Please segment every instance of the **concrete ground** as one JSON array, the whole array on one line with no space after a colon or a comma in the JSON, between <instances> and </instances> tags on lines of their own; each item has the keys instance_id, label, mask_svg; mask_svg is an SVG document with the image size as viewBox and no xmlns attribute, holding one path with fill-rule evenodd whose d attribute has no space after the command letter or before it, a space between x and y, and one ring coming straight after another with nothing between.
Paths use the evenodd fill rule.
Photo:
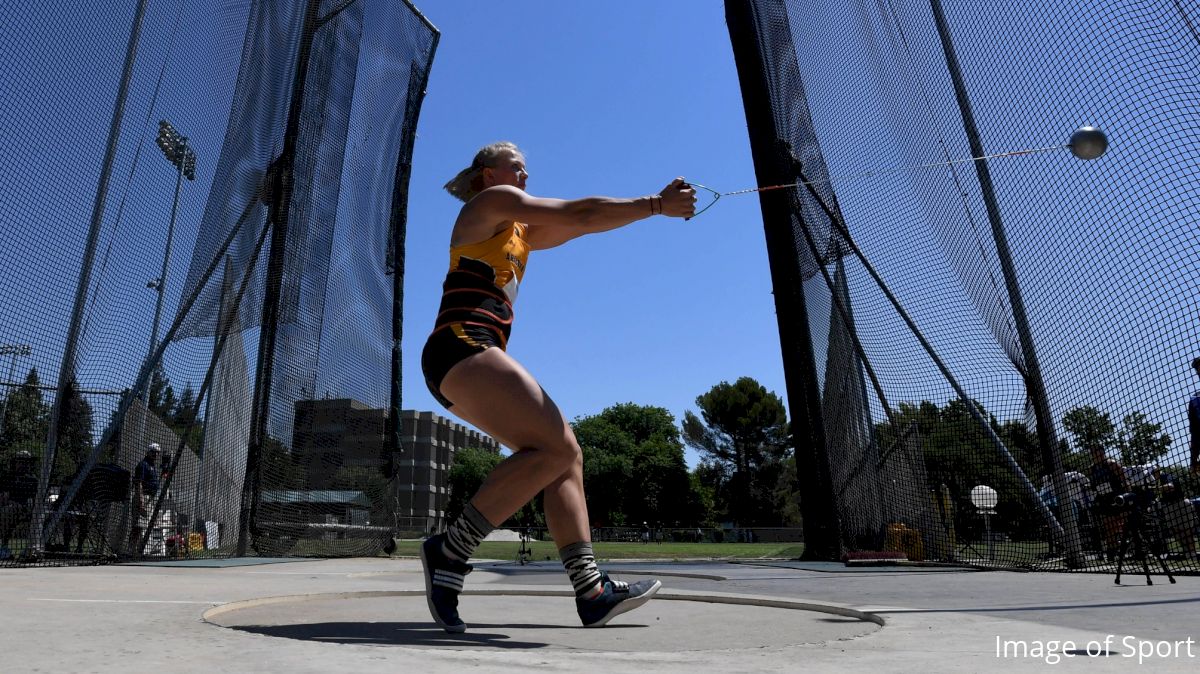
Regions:
<instances>
[{"instance_id":1,"label":"concrete ground","mask_svg":"<svg viewBox=\"0 0 1200 674\"><path fill-rule=\"evenodd\" d=\"M181 565L0 569L0 672L458 672L462 671L751 672L817 671L946 672L1034 671L1046 668L1097 671L1196 671L1200 663L1200 577L1180 577L1174 586L1158 575L1148 587L1144 576L1128 575L1116 586L1111 575L985 572L935 568L847 568L841 565L786 562L724 563L625 563L604 565L616 577L631 580L654 575L665 583L657 599L599 629L580 629L563 572L557 564L478 563L460 607L471 628L463 635L447 635L428 620L419 560L343 559L208 567Z\"/></svg>"}]
</instances>

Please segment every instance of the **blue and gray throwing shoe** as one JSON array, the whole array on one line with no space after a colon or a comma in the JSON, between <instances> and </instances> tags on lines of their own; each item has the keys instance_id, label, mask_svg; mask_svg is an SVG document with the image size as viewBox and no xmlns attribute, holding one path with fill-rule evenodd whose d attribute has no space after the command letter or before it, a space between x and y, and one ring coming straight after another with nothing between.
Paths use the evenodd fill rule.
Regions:
<instances>
[{"instance_id":1,"label":"blue and gray throwing shoe","mask_svg":"<svg viewBox=\"0 0 1200 674\"><path fill-rule=\"evenodd\" d=\"M442 550L445 534L438 534L427 539L421 546L420 555L424 571L428 607L434 620L448 633L461 633L466 631L467 626L458 615L458 597L463 588L465 576L471 572L473 567L463 562L446 557Z\"/></svg>"},{"instance_id":2,"label":"blue and gray throwing shoe","mask_svg":"<svg viewBox=\"0 0 1200 674\"><path fill-rule=\"evenodd\" d=\"M578 614L585 627L600 627L616 616L639 607L651 599L661 587L661 582L657 580L645 580L630 584L610 579L607 573L601 572L601 581L604 593L593 599L576 599Z\"/></svg>"}]
</instances>

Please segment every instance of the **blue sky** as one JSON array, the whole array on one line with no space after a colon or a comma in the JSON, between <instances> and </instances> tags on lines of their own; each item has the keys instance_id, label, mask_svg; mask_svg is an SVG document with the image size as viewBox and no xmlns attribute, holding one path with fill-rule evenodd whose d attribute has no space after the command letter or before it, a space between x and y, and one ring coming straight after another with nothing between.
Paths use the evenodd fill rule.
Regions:
<instances>
[{"instance_id":1,"label":"blue sky","mask_svg":"<svg viewBox=\"0 0 1200 674\"><path fill-rule=\"evenodd\" d=\"M423 385L418 354L432 326L448 261L448 236L460 204L440 187L468 163L479 146L498 140L513 140L526 152L530 175L527 190L534 195L572 198L595 195L636 197L656 192L677 175L728 191L752 185L754 179L742 102L721 1L707 0L648 2L485 2L443 0L418 4L442 33L419 125L410 193L406 285L404 396L406 408L440 409ZM721 381L750 375L783 397L784 380L758 199L752 195L729 198L692 222L659 217L532 254L519 299L509 352L530 370L569 418L594 414L617 402L664 406L680 420L698 396Z\"/></svg>"}]
</instances>

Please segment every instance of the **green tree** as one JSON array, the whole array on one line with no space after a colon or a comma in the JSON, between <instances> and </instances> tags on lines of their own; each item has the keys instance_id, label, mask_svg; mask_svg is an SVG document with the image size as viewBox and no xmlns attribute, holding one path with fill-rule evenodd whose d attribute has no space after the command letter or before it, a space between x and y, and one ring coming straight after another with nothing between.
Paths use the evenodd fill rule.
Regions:
<instances>
[{"instance_id":1,"label":"green tree","mask_svg":"<svg viewBox=\"0 0 1200 674\"><path fill-rule=\"evenodd\" d=\"M170 413L171 408L167 406L165 400L166 389L170 387L170 382L160 367L155 367L152 373L147 394L147 406L150 411L160 417L165 417Z\"/></svg>"},{"instance_id":2,"label":"green tree","mask_svg":"<svg viewBox=\"0 0 1200 674\"><path fill-rule=\"evenodd\" d=\"M685 415L683 426L683 440L699 452L705 461L721 468L727 479L725 485L727 513L739 525L778 525L778 514L772 512L772 495L776 488L782 463L788 456L788 427L785 410L781 399L750 377L741 377L733 385L723 381L695 400L702 414L699 418L689 411Z\"/></svg>"},{"instance_id":3,"label":"green tree","mask_svg":"<svg viewBox=\"0 0 1200 674\"><path fill-rule=\"evenodd\" d=\"M730 508L732 497L730 490L730 472L726 466L718 464L712 461L702 459L691 474L693 481L701 488L711 504L709 510L712 521L716 522L727 521L731 519Z\"/></svg>"},{"instance_id":4,"label":"green tree","mask_svg":"<svg viewBox=\"0 0 1200 674\"><path fill-rule=\"evenodd\" d=\"M633 495L634 464L633 459L636 452L632 438L610 420L598 415L578 419L573 423L574 432L583 452L584 478L590 522L596 526L627 526L634 524L634 515L626 512L626 500Z\"/></svg>"},{"instance_id":5,"label":"green tree","mask_svg":"<svg viewBox=\"0 0 1200 674\"><path fill-rule=\"evenodd\" d=\"M49 410L43 399L38 374L36 368L32 368L27 375L23 385L6 397L4 426L0 434L0 453L9 454L21 451L26 451L35 456L40 456L48 433Z\"/></svg>"},{"instance_id":6,"label":"green tree","mask_svg":"<svg viewBox=\"0 0 1200 674\"><path fill-rule=\"evenodd\" d=\"M377 523L386 521L389 510L389 497L388 480L376 470L369 467L353 466L346 466L338 469L331 479L330 490L347 491L359 491L366 495L372 503L371 514L371 522Z\"/></svg>"},{"instance_id":7,"label":"green tree","mask_svg":"<svg viewBox=\"0 0 1200 674\"><path fill-rule=\"evenodd\" d=\"M177 411L178 403L175 392L172 386L168 383L165 388L163 396L161 409L153 410L164 422L169 421Z\"/></svg>"},{"instance_id":8,"label":"green tree","mask_svg":"<svg viewBox=\"0 0 1200 674\"><path fill-rule=\"evenodd\" d=\"M1162 425L1148 422L1143 412L1134 411L1126 415L1122 421L1122 426L1118 434L1117 442L1122 464L1131 465L1153 464L1168 452L1173 439L1167 434L1162 432Z\"/></svg>"},{"instance_id":9,"label":"green tree","mask_svg":"<svg viewBox=\"0 0 1200 674\"><path fill-rule=\"evenodd\" d=\"M449 493L446 509L446 521L451 522L458 518L465 506L481 486L487 476L504 458L499 451L475 447L464 447L454 453L452 464L447 476L447 485Z\"/></svg>"},{"instance_id":10,"label":"green tree","mask_svg":"<svg viewBox=\"0 0 1200 674\"><path fill-rule=\"evenodd\" d=\"M894 423L882 422L875 426L881 448L891 447L902 432L914 426L924 459L929 488L935 491L946 485L952 498L956 526L965 532L977 531L983 523L970 499L971 488L978 485L988 485L998 492L999 502L997 510L1000 517L993 525L1012 534L1037 531L1044 522L1026 487L972 413L968 403L956 398L941 407L930 401L899 403ZM1001 422L987 415L979 401L970 401L983 414L1027 477L1038 488L1042 468L1039 446L1035 436L1019 421Z\"/></svg>"},{"instance_id":11,"label":"green tree","mask_svg":"<svg viewBox=\"0 0 1200 674\"><path fill-rule=\"evenodd\" d=\"M153 370L149 386L147 404L149 411L165 422L170 423L177 413L179 402L175 391L169 379L160 366Z\"/></svg>"},{"instance_id":12,"label":"green tree","mask_svg":"<svg viewBox=\"0 0 1200 674\"><path fill-rule=\"evenodd\" d=\"M1071 409L1063 418L1063 424L1066 429L1074 438L1076 448L1085 453L1094 447L1101 447L1107 452L1114 448L1116 444L1115 427L1108 414L1090 405L1086 405Z\"/></svg>"},{"instance_id":13,"label":"green tree","mask_svg":"<svg viewBox=\"0 0 1200 674\"><path fill-rule=\"evenodd\" d=\"M1043 467L1043 458L1038 437L1023 421L1008 421L993 425L994 429L999 437L1026 473L1032 479L1036 479L1048 472ZM1062 443L1064 448L1067 443Z\"/></svg>"},{"instance_id":14,"label":"green tree","mask_svg":"<svg viewBox=\"0 0 1200 674\"><path fill-rule=\"evenodd\" d=\"M797 527L802 524L799 496L796 490L797 472L795 457L790 453L785 459L777 464L778 468L778 476L775 481L775 485L770 498L771 512L775 514L778 524L782 526Z\"/></svg>"},{"instance_id":15,"label":"green tree","mask_svg":"<svg viewBox=\"0 0 1200 674\"><path fill-rule=\"evenodd\" d=\"M196 412L194 409L196 403L195 392L189 382L182 391L173 411L171 413L171 425L178 431L182 432L189 427L196 417Z\"/></svg>"},{"instance_id":16,"label":"green tree","mask_svg":"<svg viewBox=\"0 0 1200 674\"><path fill-rule=\"evenodd\" d=\"M87 400L80 394L77 382L73 378L67 386L61 411L60 431L54 461L53 480L60 481L73 475L84 462L92 447L93 441L93 411Z\"/></svg>"},{"instance_id":17,"label":"green tree","mask_svg":"<svg viewBox=\"0 0 1200 674\"><path fill-rule=\"evenodd\" d=\"M461 514L463 509L482 485L489 473L506 458L497 450L475 447L466 447L455 452L450 470L447 476L449 496L446 508L446 522L452 522ZM501 527L518 528L527 526L536 527L544 527L545 523L542 513L542 497L540 494L530 502L524 505L504 522L500 524Z\"/></svg>"},{"instance_id":18,"label":"green tree","mask_svg":"<svg viewBox=\"0 0 1200 674\"><path fill-rule=\"evenodd\" d=\"M625 403L609 407L598 415L577 419L573 426L576 437L584 453L584 478L590 518L594 524L605 526L639 525L643 522L668 526L694 526L708 521L708 514L703 493L697 489L687 469L682 441L673 416L665 408Z\"/></svg>"}]
</instances>

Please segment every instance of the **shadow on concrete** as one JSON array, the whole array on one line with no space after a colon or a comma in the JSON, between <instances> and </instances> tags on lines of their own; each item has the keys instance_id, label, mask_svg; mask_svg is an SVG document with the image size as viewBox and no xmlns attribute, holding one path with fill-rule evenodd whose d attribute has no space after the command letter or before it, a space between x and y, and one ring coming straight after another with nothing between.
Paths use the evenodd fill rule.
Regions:
<instances>
[{"instance_id":1,"label":"shadow on concrete","mask_svg":"<svg viewBox=\"0 0 1200 674\"><path fill-rule=\"evenodd\" d=\"M563 579L564 586L569 582L560 562L546 564L535 562L523 566L513 562L485 562L473 564L476 569L507 577L530 576L545 576ZM707 574L680 572L664 565L657 565L653 563L637 565L629 564L622 565L609 563L601 567L618 578L624 575L632 575L646 577L658 577L662 576L717 581L728 580L725 576Z\"/></svg>"},{"instance_id":2,"label":"shadow on concrete","mask_svg":"<svg viewBox=\"0 0 1200 674\"><path fill-rule=\"evenodd\" d=\"M324 622L286 625L251 625L229 626L229 629L260 635L326 643L386 645L420 647L435 647L439 646L458 647L470 646L509 649L536 649L550 647L547 642L514 640L498 630L553 630L572 629L559 625L525 624L493 624L469 623L469 631L461 634L451 634L427 622ZM646 625L608 625L605 630L642 628Z\"/></svg>"},{"instance_id":3,"label":"shadow on concrete","mask_svg":"<svg viewBox=\"0 0 1200 674\"><path fill-rule=\"evenodd\" d=\"M985 570L972 567L943 564L883 564L848 566L842 562L783 560L777 561L729 560L728 564L758 568L771 568L830 573L877 575L947 573L969 573L984 572Z\"/></svg>"},{"instance_id":4,"label":"shadow on concrete","mask_svg":"<svg viewBox=\"0 0 1200 674\"><path fill-rule=\"evenodd\" d=\"M1073 611L1091 609L1117 609L1135 607L1195 603L1200 602L1200 597L1188 597L1190 598L1164 599L1142 601L1036 605L1011 606L938 608L886 609L872 610L872 612L883 615L890 614L947 613L991 613L1037 611Z\"/></svg>"}]
</instances>

